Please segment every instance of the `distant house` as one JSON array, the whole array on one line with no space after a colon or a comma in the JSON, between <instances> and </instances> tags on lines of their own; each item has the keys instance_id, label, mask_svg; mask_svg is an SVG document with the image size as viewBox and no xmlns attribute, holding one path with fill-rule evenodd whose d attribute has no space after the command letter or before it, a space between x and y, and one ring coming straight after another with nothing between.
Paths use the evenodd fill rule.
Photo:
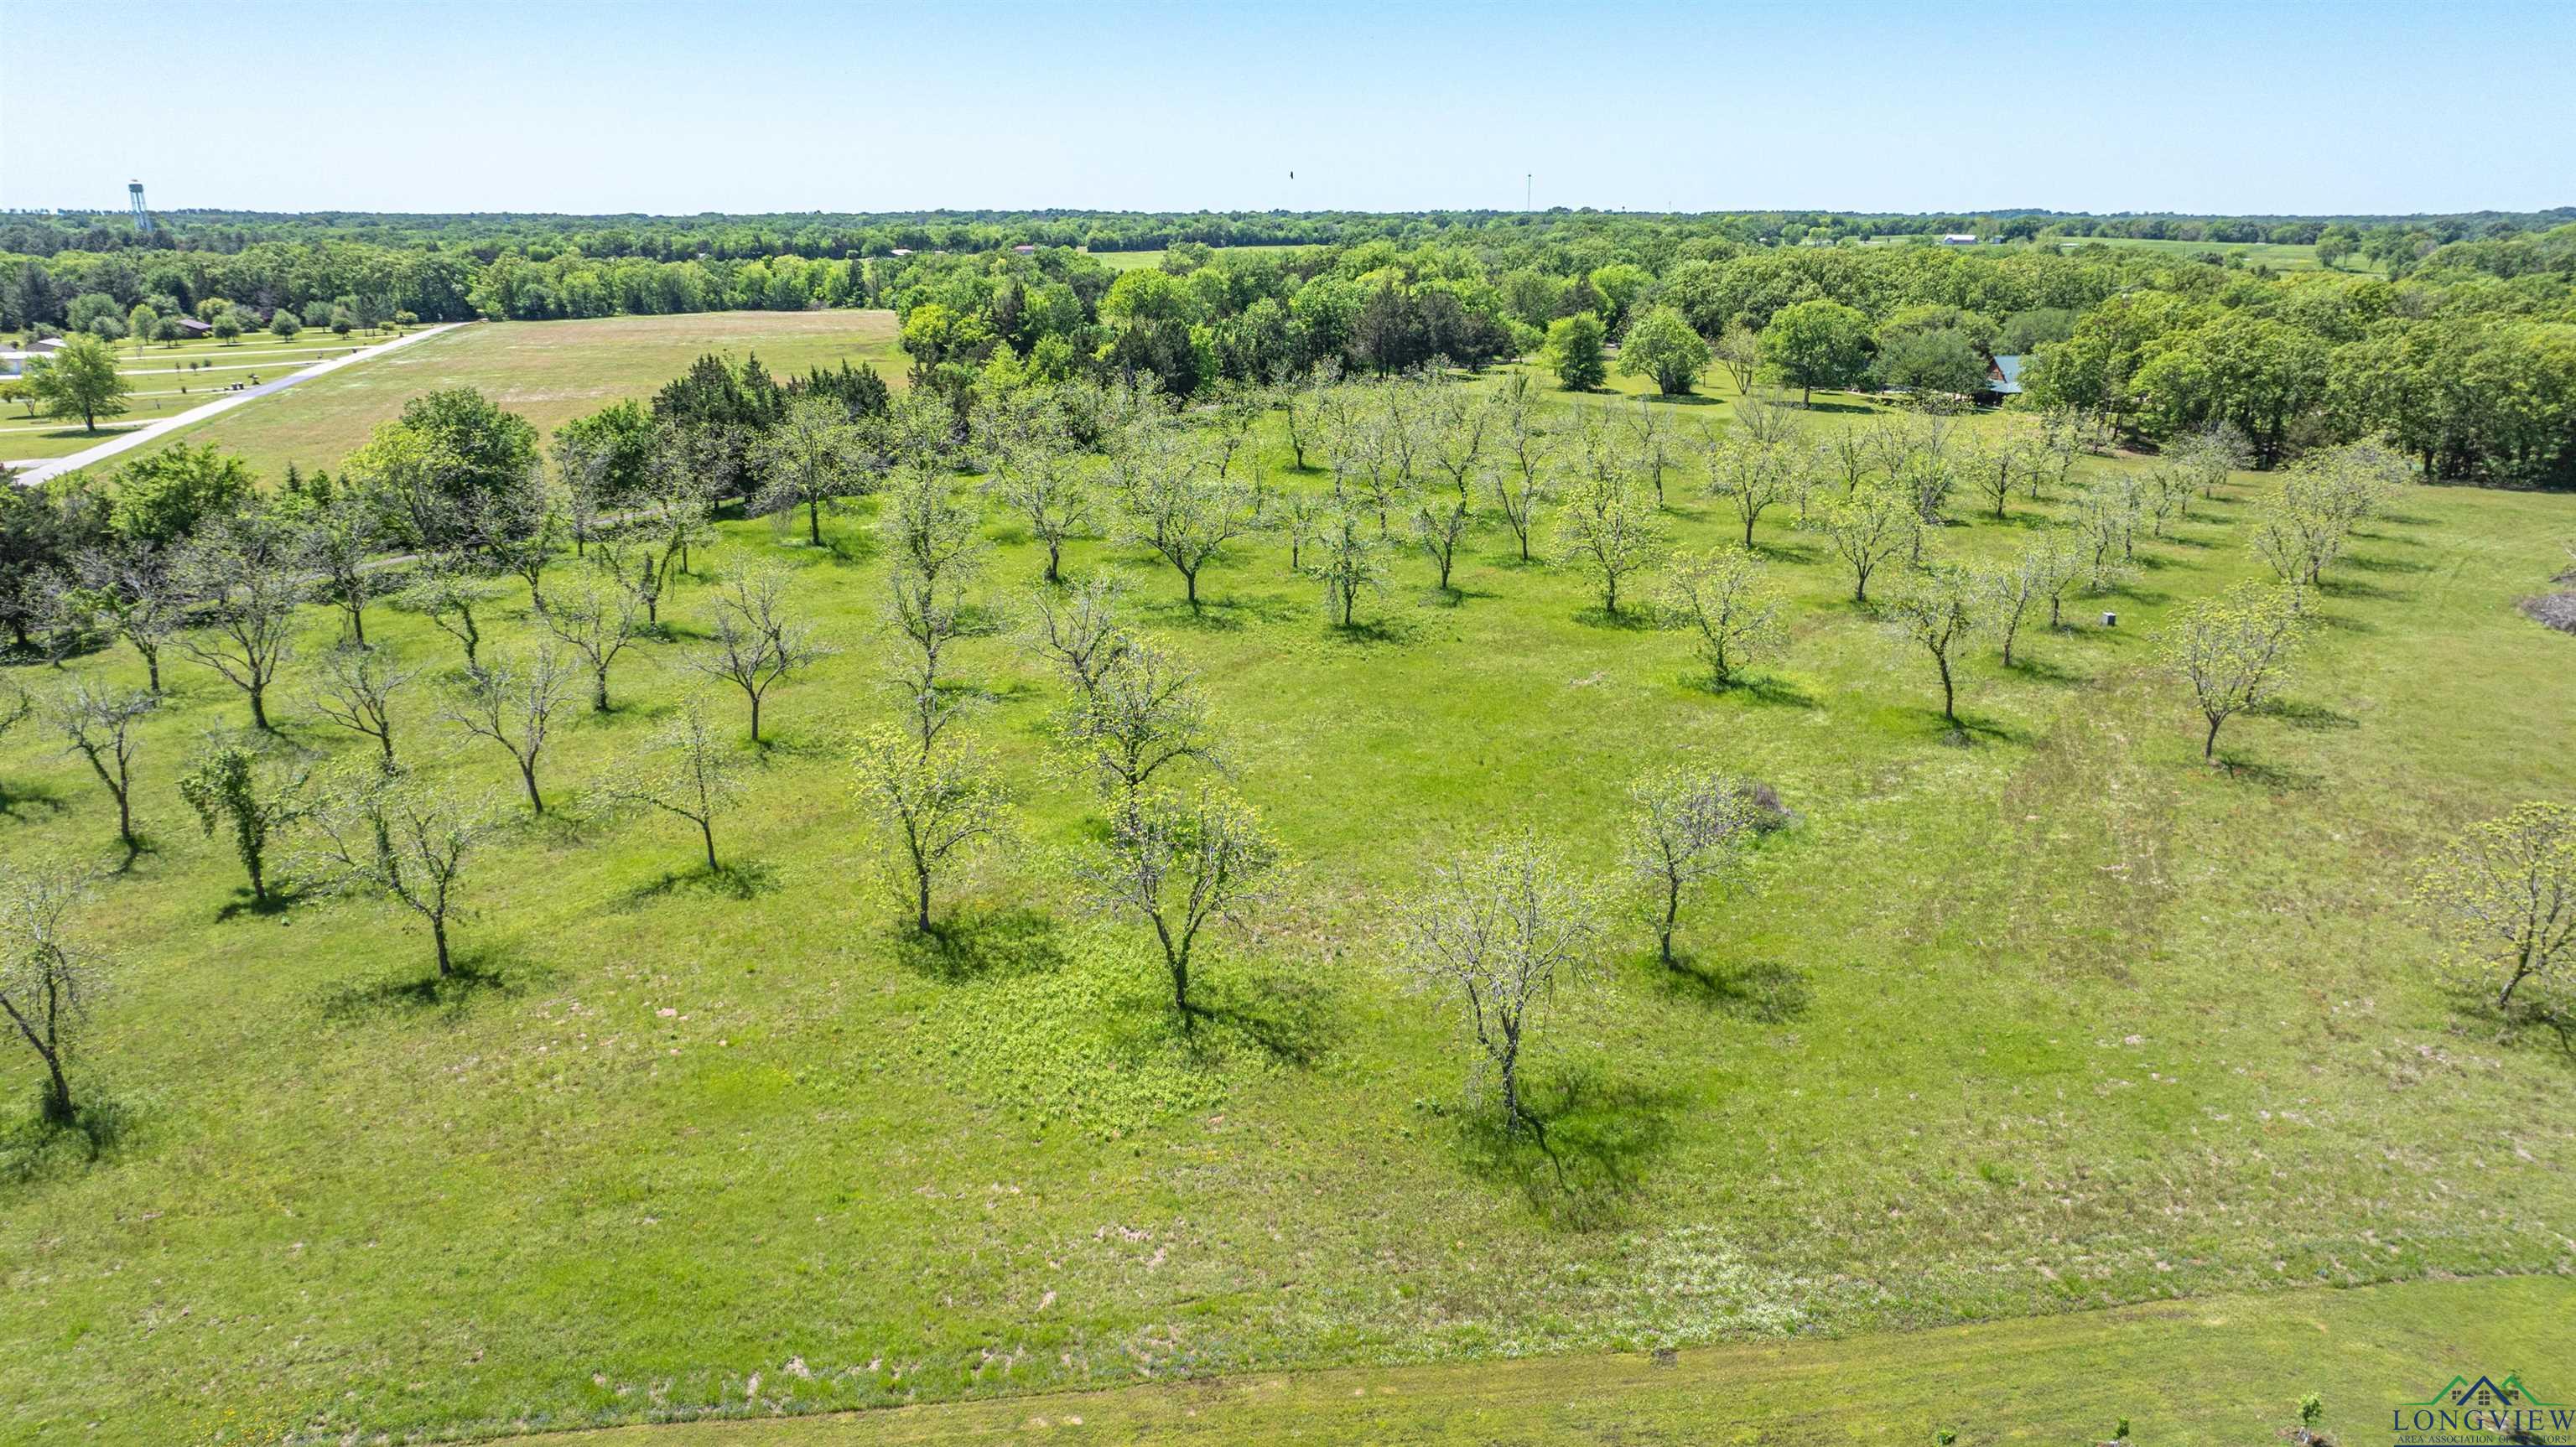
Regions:
<instances>
[{"instance_id":1,"label":"distant house","mask_svg":"<svg viewBox=\"0 0 2576 1447\"><path fill-rule=\"evenodd\" d=\"M1947 233L1940 238L1940 244L1947 246L1972 246L1977 244L1978 238L1974 233Z\"/></svg>"},{"instance_id":2,"label":"distant house","mask_svg":"<svg viewBox=\"0 0 2576 1447\"><path fill-rule=\"evenodd\" d=\"M1013 247L1014 252L1020 254L1033 254L1038 248L1032 244L1020 244Z\"/></svg>"},{"instance_id":3,"label":"distant house","mask_svg":"<svg viewBox=\"0 0 2576 1447\"><path fill-rule=\"evenodd\" d=\"M896 258L908 257L913 254L912 250L907 248L892 248L889 254Z\"/></svg>"},{"instance_id":4,"label":"distant house","mask_svg":"<svg viewBox=\"0 0 2576 1447\"><path fill-rule=\"evenodd\" d=\"M35 342L29 350L34 354L47 355L60 351L68 345L67 340L61 337L50 337Z\"/></svg>"},{"instance_id":5,"label":"distant house","mask_svg":"<svg viewBox=\"0 0 2576 1447\"><path fill-rule=\"evenodd\" d=\"M1988 383L1977 395L1976 400L1980 405L1991 406L1999 405L2010 397L2021 393L2023 389L2019 379L2025 359L2017 354L1991 358L1988 367Z\"/></svg>"},{"instance_id":6,"label":"distant house","mask_svg":"<svg viewBox=\"0 0 2576 1447\"><path fill-rule=\"evenodd\" d=\"M182 317L177 320L178 329L185 335L191 337L200 337L210 335L213 329L211 323L191 317Z\"/></svg>"}]
</instances>

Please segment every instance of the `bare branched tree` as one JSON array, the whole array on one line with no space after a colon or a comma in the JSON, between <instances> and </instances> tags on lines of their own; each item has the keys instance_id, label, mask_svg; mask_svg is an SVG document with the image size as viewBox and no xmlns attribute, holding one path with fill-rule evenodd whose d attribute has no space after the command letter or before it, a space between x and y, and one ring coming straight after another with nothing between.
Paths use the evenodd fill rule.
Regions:
<instances>
[{"instance_id":1,"label":"bare branched tree","mask_svg":"<svg viewBox=\"0 0 2576 1447\"><path fill-rule=\"evenodd\" d=\"M785 600L785 578L772 570L738 570L721 585L716 599L715 638L690 661L699 671L734 684L744 692L749 705L749 735L752 742L760 743L762 707L768 690L779 681L831 655L834 650L815 639L813 627L790 617Z\"/></svg>"},{"instance_id":2,"label":"bare branched tree","mask_svg":"<svg viewBox=\"0 0 2576 1447\"><path fill-rule=\"evenodd\" d=\"M283 525L258 513L244 513L211 526L181 553L175 573L183 589L204 612L205 626L179 636L181 649L245 691L255 727L266 732L271 728L265 709L266 693L291 657L297 606L305 600L307 571Z\"/></svg>"},{"instance_id":3,"label":"bare branched tree","mask_svg":"<svg viewBox=\"0 0 2576 1447\"><path fill-rule=\"evenodd\" d=\"M72 912L89 891L88 877L62 867L0 868L0 1008L47 1069L43 1114L59 1124L75 1119L76 1107L65 1065L75 1033L105 980L104 959L80 945L71 922Z\"/></svg>"},{"instance_id":4,"label":"bare branched tree","mask_svg":"<svg viewBox=\"0 0 2576 1447\"><path fill-rule=\"evenodd\" d=\"M1252 807L1216 790L1202 790L1186 800L1160 795L1146 798L1115 821L1108 844L1081 866L1091 907L1151 925L1167 969L1175 1010L1188 1030L1198 1013L1190 998L1194 953L1204 930L1219 921L1241 924L1248 911L1269 896L1283 856Z\"/></svg>"},{"instance_id":5,"label":"bare branched tree","mask_svg":"<svg viewBox=\"0 0 2576 1447\"><path fill-rule=\"evenodd\" d=\"M992 843L1008 826L1008 809L992 771L978 753L951 743L926 752L904 731L881 727L862 737L854 753L858 799L883 828L891 876L904 888L917 933L934 933L933 894L937 879Z\"/></svg>"},{"instance_id":6,"label":"bare branched tree","mask_svg":"<svg viewBox=\"0 0 2576 1447\"><path fill-rule=\"evenodd\" d=\"M84 757L116 803L120 838L131 861L143 848L133 826L131 765L140 748L142 721L158 708L160 697L149 692L105 689L79 679L46 706L48 721L67 741L67 751Z\"/></svg>"},{"instance_id":7,"label":"bare branched tree","mask_svg":"<svg viewBox=\"0 0 2576 1447\"><path fill-rule=\"evenodd\" d=\"M454 973L449 927L465 917L458 891L465 865L494 827L494 811L485 802L468 800L406 776L377 774L347 778L326 791L315 814L314 841L300 863L301 874L326 889L369 893L414 914L432 933L438 977L445 979Z\"/></svg>"},{"instance_id":8,"label":"bare branched tree","mask_svg":"<svg viewBox=\"0 0 2576 1447\"><path fill-rule=\"evenodd\" d=\"M602 788L610 799L667 812L695 824L700 834L708 871L721 871L713 830L714 817L740 801L742 760L733 747L716 736L699 701L691 699L662 727L637 769L623 770Z\"/></svg>"},{"instance_id":9,"label":"bare branched tree","mask_svg":"<svg viewBox=\"0 0 2576 1447\"><path fill-rule=\"evenodd\" d=\"M313 698L314 709L330 721L377 741L381 771L390 774L398 768L394 739L394 697L420 676L420 670L402 667L388 651L351 642L322 656L322 681Z\"/></svg>"},{"instance_id":10,"label":"bare branched tree","mask_svg":"<svg viewBox=\"0 0 2576 1447\"><path fill-rule=\"evenodd\" d=\"M449 704L442 716L468 733L500 744L511 756L521 774L532 813L543 816L547 806L539 785L539 768L544 750L573 691L572 675L558 654L549 649L533 653L522 661L477 669L468 676L463 693Z\"/></svg>"},{"instance_id":11,"label":"bare branched tree","mask_svg":"<svg viewBox=\"0 0 2576 1447\"><path fill-rule=\"evenodd\" d=\"M1601 931L1595 891L1578 881L1526 834L1487 853L1435 868L1430 888L1404 912L1402 925L1408 946L1408 970L1419 986L1445 996L1460 1015L1480 1064L1498 1073L1504 1125L1544 1127L1521 1103L1521 1059L1543 1010L1561 983L1571 983L1589 965Z\"/></svg>"}]
</instances>

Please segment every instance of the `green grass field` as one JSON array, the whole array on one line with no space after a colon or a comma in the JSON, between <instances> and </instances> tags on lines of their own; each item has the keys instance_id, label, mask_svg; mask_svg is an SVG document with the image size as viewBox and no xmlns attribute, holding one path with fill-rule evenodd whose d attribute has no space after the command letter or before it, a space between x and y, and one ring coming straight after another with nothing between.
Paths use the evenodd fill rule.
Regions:
<instances>
[{"instance_id":1,"label":"green grass field","mask_svg":"<svg viewBox=\"0 0 2576 1447\"><path fill-rule=\"evenodd\" d=\"M876 367L898 386L904 378L891 313L851 310L706 313L582 321L479 323L422 341L172 434L174 443L220 445L272 476L289 463L332 468L411 397L436 388L473 385L547 432L576 416L627 398L645 398L705 352L752 353L781 375L849 360ZM74 427L71 443L27 456L65 455L83 446Z\"/></svg>"},{"instance_id":2,"label":"green grass field","mask_svg":"<svg viewBox=\"0 0 2576 1447\"><path fill-rule=\"evenodd\" d=\"M56 458L80 452L122 431L169 417L220 398L234 384L273 381L303 367L392 339L393 334L356 333L344 342L327 331L308 330L290 342L260 333L233 347L198 339L175 344L149 343L139 355L130 340L114 344L119 367L132 390L125 399L127 413L103 421L95 433L39 415L24 401L0 409L0 460L15 462Z\"/></svg>"},{"instance_id":3,"label":"green grass field","mask_svg":"<svg viewBox=\"0 0 2576 1447\"><path fill-rule=\"evenodd\" d=\"M2295 1418L2299 1399L2318 1393L2337 1441L2373 1442L2396 1403L2421 1401L2459 1369L2471 1377L2519 1363L2538 1392L2551 1397L2576 1351L2576 1288L2561 1278L2425 1283L2279 1296L2223 1296L2095 1313L1847 1339L1734 1344L1686 1352L1665 1366L1648 1356L1539 1358L1472 1365L1267 1375L825 1417L618 1428L566 1438L579 1447L789 1447L1062 1440L1112 1444L1342 1442L1397 1444L1768 1444L1925 1443L1945 1429L1970 1447L2001 1443L2067 1444L2103 1440L2125 1419L2138 1447L2267 1442Z\"/></svg>"},{"instance_id":4,"label":"green grass field","mask_svg":"<svg viewBox=\"0 0 2576 1447\"><path fill-rule=\"evenodd\" d=\"M2402 906L2408 864L2456 825L2528 799L2576 795L2572 643L2522 620L2512 603L2558 567L2576 496L2415 489L2368 526L2320 603L2322 622L2286 701L2229 727L2228 768L2205 768L2185 697L2153 665L2157 622L2177 603L2253 575L2246 521L2259 476L2150 543L2140 580L2005 670L1984 649L1967 669L1965 746L1948 741L1924 660L1897 651L1814 539L1775 510L1758 537L1794 600L1793 644L1750 687L1711 694L1681 637L1609 621L1571 573L1521 564L1493 528L1462 566L1454 598L1417 558L1352 634L1331 629L1280 547L1258 542L1211 571L1193 619L1175 578L1131 549L1095 542L1068 558L1132 580L1145 626L1202 672L1241 792L1264 812L1301 866L1280 902L1202 967L1206 999L1226 1013L1186 1042L1158 1006L1146 944L1070 906L1065 859L1095 835L1088 791L1047 742L1061 687L999 635L960 649L984 705L960 727L1000 756L1024 817L1011 853L957 895L944 943L904 938L872 863L842 744L887 716L867 505L829 522L835 548L752 519L728 525L668 609L674 639L628 655L619 708L583 721L548 755L559 813L518 824L469 875L476 917L461 931L479 983L429 989L427 941L365 903L301 900L277 914L241 910L229 851L201 836L172 787L191 745L240 726L239 695L177 661L137 769L151 848L81 923L121 963L73 1067L122 1133L96 1159L34 1117L37 1074L22 1051L0 1133L0 1441L472 1435L736 1412L804 1412L1062 1392L1209 1375L1474 1363L1466 1376L1321 1379L1280 1402L1398 1389L1383 1440L1551 1441L1625 1419L1615 1397L1526 1426L1472 1403L1573 1401L1566 1376L1602 1354L1755 1342L1710 1355L1712 1383L1774 1361L1811 1400L1822 1380L1871 1403L1847 1422L1831 1398L1798 1423L1712 1384L1688 1349L1633 1441L1903 1441L1892 1429L1951 1416L2007 1439L2108 1432L2106 1413L2177 1424L2157 1441L2257 1441L2322 1388L2370 1421L2384 1389L2418 1395L2472 1365L2567 1361L2563 1283L2434 1286L2444 1276L2565 1275L2576 1214L2576 1061L2553 1043L2498 1035L2426 969L2430 943ZM1750 887L1685 923L1686 973L1629 928L1551 1016L1536 1077L1555 1159L1468 1124L1452 1028L1397 982L1389 913L1434 862L1504 830L1537 830L1574 867L1613 877L1628 779L1653 762L1693 756L1769 779L1801 818L1762 848ZM739 560L792 569L795 600L842 652L773 697L753 800L719 825L732 870L710 877L684 829L589 807L688 691L681 659L705 628L714 572ZM637 393L712 345L753 346L782 369L837 354L821 336L670 330L649 364L609 324L510 324L423 344L314 397L270 398L204 431L262 464L335 463L410 390L471 380L546 423ZM31 726L0 740L4 851L114 861L112 814L95 782ZM490 788L506 807L516 775L496 747L458 737L416 696L404 746L426 771ZM1945 555L1995 558L2058 509L2019 503L2002 523L1963 505L1936 545ZM997 515L983 596L999 609L1038 575L1037 552ZM300 670L271 705L289 738L330 758L358 757L305 703ZM2134 1318L2066 1314L2162 1302L2184 1323L2162 1346L2086 1345ZM380 609L369 633L444 673L455 649L417 621ZM1693 547L1723 541L1732 517L1677 483L1671 522ZM1056 1399L917 1419L1011 1436ZM2062 1413L2013 1405L2015 1362L2069 1383ZM1186 1394L1119 1398L1130 1438L1186 1409ZM1984 1337L1866 1335L1983 1320L2049 1317ZM1285 1436L1309 1419L1275 1406L1227 1441ZM73 660L68 671L139 679L122 653ZM1849 425L1866 403L1821 396L1817 426ZM491 647L524 647L533 629L505 619ZM2390 1296L2317 1288L2422 1281ZM2347 1320L2381 1355L2345 1357ZM24 666L10 680L48 690L61 676Z\"/></svg>"}]
</instances>

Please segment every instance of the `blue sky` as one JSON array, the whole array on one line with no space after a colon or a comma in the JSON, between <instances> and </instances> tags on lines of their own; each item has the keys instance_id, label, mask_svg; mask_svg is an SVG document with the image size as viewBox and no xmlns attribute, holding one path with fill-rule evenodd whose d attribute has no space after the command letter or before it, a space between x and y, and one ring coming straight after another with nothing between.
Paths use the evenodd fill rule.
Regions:
<instances>
[{"instance_id":1,"label":"blue sky","mask_svg":"<svg viewBox=\"0 0 2576 1447\"><path fill-rule=\"evenodd\" d=\"M1996 207L2310 213L2533 209L2576 201L2576 3L2064 3L1756 5L1310 4L687 4L602 0L118 3L0 0L0 36L16 94L0 115L0 206L121 206L128 176L144 178L154 205L277 209L646 211L867 210L967 207L1403 209L1519 205L1527 174L1537 204L1653 209L1971 210Z\"/></svg>"}]
</instances>

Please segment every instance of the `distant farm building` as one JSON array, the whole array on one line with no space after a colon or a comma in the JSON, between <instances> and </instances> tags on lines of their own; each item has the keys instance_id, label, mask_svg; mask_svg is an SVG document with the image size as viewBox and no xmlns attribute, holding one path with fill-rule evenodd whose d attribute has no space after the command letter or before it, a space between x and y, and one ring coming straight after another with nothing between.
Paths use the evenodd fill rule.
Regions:
<instances>
[{"instance_id":1,"label":"distant farm building","mask_svg":"<svg viewBox=\"0 0 2576 1447\"><path fill-rule=\"evenodd\" d=\"M1989 361L1987 385L1977 394L1976 400L1982 405L1991 406L1998 405L2012 397L2021 393L2023 389L2019 379L2025 358L2018 355L1996 356Z\"/></svg>"},{"instance_id":2,"label":"distant farm building","mask_svg":"<svg viewBox=\"0 0 2576 1447\"><path fill-rule=\"evenodd\" d=\"M211 334L213 328L210 323L190 317L178 318L177 324L180 331L188 337L201 337Z\"/></svg>"},{"instance_id":3,"label":"distant farm building","mask_svg":"<svg viewBox=\"0 0 2576 1447\"><path fill-rule=\"evenodd\" d=\"M1948 233L1940 237L1940 244L1947 246L1972 246L1978 243L1978 237L1972 233Z\"/></svg>"}]
</instances>

